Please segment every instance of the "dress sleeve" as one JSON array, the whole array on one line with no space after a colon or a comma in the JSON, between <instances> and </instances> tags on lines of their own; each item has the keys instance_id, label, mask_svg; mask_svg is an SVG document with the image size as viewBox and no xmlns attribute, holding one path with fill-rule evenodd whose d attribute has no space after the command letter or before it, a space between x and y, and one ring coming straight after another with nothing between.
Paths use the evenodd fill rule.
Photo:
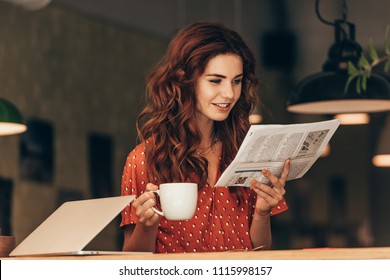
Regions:
<instances>
[{"instance_id":1,"label":"dress sleeve","mask_svg":"<svg viewBox=\"0 0 390 280\"><path fill-rule=\"evenodd\" d=\"M287 210L288 208L288 206L284 197L283 199L279 201L279 202L276 206L271 209L271 213L270 211L271 216L279 214Z\"/></svg>"},{"instance_id":2,"label":"dress sleeve","mask_svg":"<svg viewBox=\"0 0 390 280\"><path fill-rule=\"evenodd\" d=\"M130 152L126 160L122 175L121 186L121 195L135 195L136 198L145 191L146 181L145 166L145 162L144 149L139 144L134 150ZM135 224L138 220L134 210L131 206L131 204L127 205L122 212L122 217L120 227L130 224Z\"/></svg>"},{"instance_id":3,"label":"dress sleeve","mask_svg":"<svg viewBox=\"0 0 390 280\"><path fill-rule=\"evenodd\" d=\"M270 214L271 216L279 214L289 209L286 201L284 197L283 197L276 206L272 208ZM256 193L252 190L251 189L250 195L250 199L249 201L251 205L251 213L249 214L253 215L255 207L257 197Z\"/></svg>"}]
</instances>

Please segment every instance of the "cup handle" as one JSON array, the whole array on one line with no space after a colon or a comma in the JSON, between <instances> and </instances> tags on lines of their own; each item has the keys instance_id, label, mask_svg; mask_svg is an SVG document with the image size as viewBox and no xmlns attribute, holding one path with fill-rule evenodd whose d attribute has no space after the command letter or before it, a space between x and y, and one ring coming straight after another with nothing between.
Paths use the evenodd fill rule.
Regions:
<instances>
[{"instance_id":1,"label":"cup handle","mask_svg":"<svg viewBox=\"0 0 390 280\"><path fill-rule=\"evenodd\" d=\"M156 213L161 216L164 216L163 212L159 210L155 207L152 207L152 210ZM158 196L159 194L159 190L151 190L151 192L156 193Z\"/></svg>"}]
</instances>

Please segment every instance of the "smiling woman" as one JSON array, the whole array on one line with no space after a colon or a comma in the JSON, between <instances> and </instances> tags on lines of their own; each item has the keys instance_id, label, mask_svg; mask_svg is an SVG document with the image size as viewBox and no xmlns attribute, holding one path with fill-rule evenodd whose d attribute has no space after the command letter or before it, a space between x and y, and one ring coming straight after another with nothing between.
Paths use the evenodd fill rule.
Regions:
<instances>
[{"instance_id":1,"label":"smiling woman","mask_svg":"<svg viewBox=\"0 0 390 280\"><path fill-rule=\"evenodd\" d=\"M122 176L122 195L134 194L137 198L134 203L123 211L121 225L124 229L124 250L133 251L176 252L190 252L240 250L250 250L257 247L270 248L271 242L270 215L280 213L288 208L284 200L285 182L289 172L289 165L287 161L279 179L264 169L264 174L272 183L273 187L254 181L251 188L214 187L215 183L226 167L232 161L250 126L249 117L257 102L255 64L254 56L239 34L219 24L210 22L200 22L191 25L183 29L173 38L163 59L150 74L148 78L147 104L139 116L137 124L138 133L141 142L128 156ZM171 182L193 182L198 184L197 205L195 213L191 220L171 221L157 214L153 209L158 203L153 191L158 189L158 185Z\"/></svg>"}]
</instances>

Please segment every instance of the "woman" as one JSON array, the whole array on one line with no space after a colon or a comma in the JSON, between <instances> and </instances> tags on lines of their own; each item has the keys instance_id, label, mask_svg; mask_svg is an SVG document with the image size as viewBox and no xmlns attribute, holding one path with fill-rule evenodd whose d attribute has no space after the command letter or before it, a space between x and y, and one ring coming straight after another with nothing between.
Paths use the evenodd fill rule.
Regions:
<instances>
[{"instance_id":1,"label":"woman","mask_svg":"<svg viewBox=\"0 0 390 280\"><path fill-rule=\"evenodd\" d=\"M249 250L257 247L269 248L271 244L270 216L286 210L287 206L283 198L285 184L289 171L289 160L286 163L279 179L264 169L263 174L272 182L272 187L253 180L251 188L213 187L223 171L233 159L249 127L249 114L256 104L256 94L255 59L249 48L238 34L219 24L203 22L193 24L181 30L173 39L164 58L149 76L147 88L147 105L138 118L137 129L142 142L128 156L122 178L122 195L134 194L138 198L123 211L121 225L124 229L124 251L175 252L195 252L237 250ZM151 208L156 205L156 196L149 190L156 190L161 182L197 182L199 187L197 209L193 218L187 221L168 221L154 212Z\"/></svg>"}]
</instances>

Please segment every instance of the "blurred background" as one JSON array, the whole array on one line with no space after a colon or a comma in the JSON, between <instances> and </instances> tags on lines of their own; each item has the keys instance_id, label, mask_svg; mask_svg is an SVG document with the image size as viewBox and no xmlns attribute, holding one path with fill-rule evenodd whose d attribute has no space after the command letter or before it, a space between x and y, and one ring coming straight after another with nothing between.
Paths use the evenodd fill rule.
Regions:
<instances>
[{"instance_id":1,"label":"blurred background","mask_svg":"<svg viewBox=\"0 0 390 280\"><path fill-rule=\"evenodd\" d=\"M27 132L19 135L0 137L0 220L3 235L14 235L18 244L29 234L64 201L120 195L121 175L127 154L136 144L135 119L142 106L146 74L163 54L169 41L178 29L194 22L207 19L221 22L240 33L255 53L258 61L259 93L264 106L260 111L263 123L290 123L319 121L333 118L329 115L313 115L290 113L286 108L287 101L295 86L308 75L319 72L327 58L328 50L335 40L333 27L325 24L315 15L315 0L36 0L0 0L0 97L12 102L20 111L28 128ZM390 168L373 166L372 159L385 132L387 112L369 114L369 121L364 124L340 126L331 140L328 154L320 158L303 178L288 182L286 197L290 210L272 219L274 249L289 249L319 247L345 247L390 246ZM382 50L386 28L390 23L390 0L348 0L348 20L356 24L356 41L365 49L371 38L377 50ZM89 245L95 249L112 250L121 249L122 239L118 217ZM321 15L329 21L340 19L345 8L340 0L322 0L320 4Z\"/></svg>"}]
</instances>

